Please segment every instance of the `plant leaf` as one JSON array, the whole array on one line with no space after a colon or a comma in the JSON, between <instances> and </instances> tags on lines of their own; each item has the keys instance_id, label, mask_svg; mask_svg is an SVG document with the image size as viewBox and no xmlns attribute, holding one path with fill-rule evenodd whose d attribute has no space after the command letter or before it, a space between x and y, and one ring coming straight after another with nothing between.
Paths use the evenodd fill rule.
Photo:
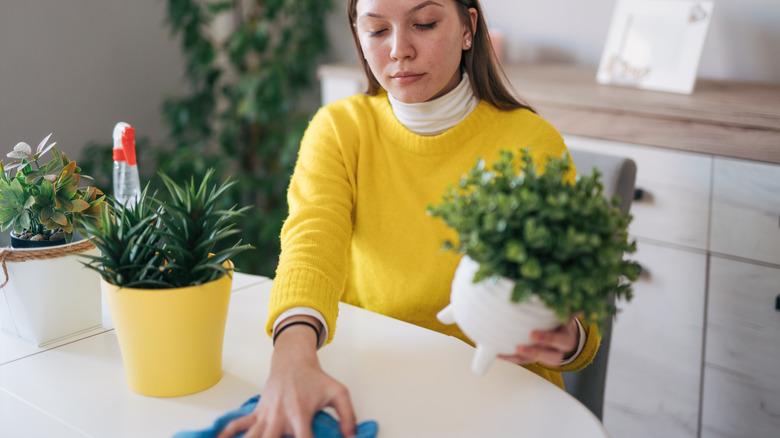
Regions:
<instances>
[{"instance_id":1,"label":"plant leaf","mask_svg":"<svg viewBox=\"0 0 780 438\"><path fill-rule=\"evenodd\" d=\"M81 199L75 199L71 201L71 207L69 210L73 212L79 212L87 209L91 206L90 205L89 203Z\"/></svg>"},{"instance_id":2,"label":"plant leaf","mask_svg":"<svg viewBox=\"0 0 780 438\"><path fill-rule=\"evenodd\" d=\"M63 213L55 211L51 216L51 220L60 225L64 227L64 226L68 225L68 220L66 216Z\"/></svg>"},{"instance_id":3,"label":"plant leaf","mask_svg":"<svg viewBox=\"0 0 780 438\"><path fill-rule=\"evenodd\" d=\"M26 159L31 160L32 156L32 149L30 145L25 142L20 142L15 145L14 150L6 155L11 158Z\"/></svg>"},{"instance_id":4,"label":"plant leaf","mask_svg":"<svg viewBox=\"0 0 780 438\"><path fill-rule=\"evenodd\" d=\"M43 149L51 136L52 136L53 133L51 133L45 137L39 144L36 150L37 150L36 154L40 154Z\"/></svg>"}]
</instances>

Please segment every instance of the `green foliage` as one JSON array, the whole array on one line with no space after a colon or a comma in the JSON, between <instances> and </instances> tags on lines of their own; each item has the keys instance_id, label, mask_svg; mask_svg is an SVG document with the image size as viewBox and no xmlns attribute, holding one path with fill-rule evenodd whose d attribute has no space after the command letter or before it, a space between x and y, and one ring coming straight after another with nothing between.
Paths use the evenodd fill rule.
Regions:
<instances>
[{"instance_id":1,"label":"green foliage","mask_svg":"<svg viewBox=\"0 0 780 438\"><path fill-rule=\"evenodd\" d=\"M574 184L567 183L564 178L570 167L569 156L549 158L543 172L537 172L528 151L523 151L519 172L514 165L514 154L502 150L500 159L490 170L482 159L461 179L458 187L450 187L440 204L428 207L428 214L443 219L447 225L457 231L459 242L446 242L445 247L467 255L480 264L474 282L500 276L516 281L511 300L516 302L523 301L536 294L564 321L572 314L582 313L587 322L602 325L607 317L617 311L608 296L631 300L632 292L631 282L639 276L639 264L622 259L624 254L636 251L635 242L629 242L627 230L632 216L619 212L618 199L606 200L598 171L589 176L579 176Z\"/></svg>"},{"instance_id":2,"label":"green foliage","mask_svg":"<svg viewBox=\"0 0 780 438\"><path fill-rule=\"evenodd\" d=\"M105 197L101 191L94 187L80 187L81 178L91 179L82 173L75 161L70 161L64 153L60 154L54 146L57 143L47 144L51 133L39 144L34 155L31 146L23 142L18 143L8 155L13 161L7 165L0 159L0 227L4 231L11 227L15 234L20 236L26 231L44 236L47 240L55 231L63 230L65 242L71 242L74 230L81 231L86 223L96 222L100 212L100 206L104 201ZM54 156L48 163L43 164L39 163L40 158L50 150ZM16 176L10 177L12 169L16 169Z\"/></svg>"},{"instance_id":3,"label":"green foliage","mask_svg":"<svg viewBox=\"0 0 780 438\"><path fill-rule=\"evenodd\" d=\"M245 2L194 0L167 0L167 22L173 35L180 38L189 92L187 96L166 98L163 104L163 116L170 130L166 144L149 145L150 153L138 141L139 169L142 180L149 181L154 189L162 189L165 184L154 172L161 168L173 181L185 181L192 176L200 178L212 167L217 177L231 176L235 182L219 201L224 205L255 205L253 209L240 219L246 238L257 249L243 253L234 260L239 270L273 277L278 259L280 230L287 213L286 192L302 135L315 108L304 108L299 99L300 93L311 88L315 78L317 61L327 48L325 17L332 2L320 0L257 0ZM103 182L103 172L110 176L110 146L93 144L85 152L92 174ZM223 42L213 38L215 18L223 14L232 19L233 26Z\"/></svg>"},{"instance_id":4,"label":"green foliage","mask_svg":"<svg viewBox=\"0 0 780 438\"><path fill-rule=\"evenodd\" d=\"M235 221L250 207L220 209L218 201L234 183L226 181L218 187L208 185L215 172L209 170L200 184L196 185L193 180L181 187L163 173L159 174L166 184L169 201L163 201L148 193L148 186L142 193L137 203L127 208L104 205L99 224L86 227L91 239L101 252L100 256L82 256L92 260L85 265L100 273L105 280L120 287L158 289L194 286L216 280L229 271L222 264L251 247L235 241L235 236L241 232L235 228ZM227 245L226 249L216 250L220 243Z\"/></svg>"}]
</instances>

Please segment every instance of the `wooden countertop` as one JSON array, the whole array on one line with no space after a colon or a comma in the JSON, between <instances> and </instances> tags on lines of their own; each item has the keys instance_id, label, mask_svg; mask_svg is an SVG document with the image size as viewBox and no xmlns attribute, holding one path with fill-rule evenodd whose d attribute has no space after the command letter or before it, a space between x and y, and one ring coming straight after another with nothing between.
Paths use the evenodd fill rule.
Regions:
<instances>
[{"instance_id":1,"label":"wooden countertop","mask_svg":"<svg viewBox=\"0 0 780 438\"><path fill-rule=\"evenodd\" d=\"M597 84L595 69L570 66L510 65L505 69L510 81L520 94L563 133L739 158L776 163L780 163L780 85L720 81L699 79L692 95L686 95Z\"/></svg>"},{"instance_id":2,"label":"wooden countertop","mask_svg":"<svg viewBox=\"0 0 780 438\"><path fill-rule=\"evenodd\" d=\"M651 146L780 164L780 85L699 79L692 95L686 95L597 84L595 68L564 65L513 64L504 66L508 78L519 94L562 133ZM320 67L320 76L331 76L363 80L361 69L355 65L329 65Z\"/></svg>"}]
</instances>

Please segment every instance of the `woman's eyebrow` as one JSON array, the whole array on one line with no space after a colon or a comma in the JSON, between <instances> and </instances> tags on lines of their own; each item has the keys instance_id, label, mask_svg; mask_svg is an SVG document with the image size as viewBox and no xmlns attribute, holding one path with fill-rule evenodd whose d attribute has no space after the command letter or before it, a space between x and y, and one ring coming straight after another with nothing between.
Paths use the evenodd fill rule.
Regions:
<instances>
[{"instance_id":1,"label":"woman's eyebrow","mask_svg":"<svg viewBox=\"0 0 780 438\"><path fill-rule=\"evenodd\" d=\"M419 4L416 6L410 9L406 14L407 15L432 5L434 6L443 7L443 5L435 1L430 0Z\"/></svg>"},{"instance_id":2,"label":"woman's eyebrow","mask_svg":"<svg viewBox=\"0 0 780 438\"><path fill-rule=\"evenodd\" d=\"M421 3L415 6L408 11L407 11L405 15L409 15L422 9L428 6L434 6L443 7L443 5L433 0L429 0ZM365 17L372 18L385 18L381 15L370 11L361 15L358 19Z\"/></svg>"}]
</instances>

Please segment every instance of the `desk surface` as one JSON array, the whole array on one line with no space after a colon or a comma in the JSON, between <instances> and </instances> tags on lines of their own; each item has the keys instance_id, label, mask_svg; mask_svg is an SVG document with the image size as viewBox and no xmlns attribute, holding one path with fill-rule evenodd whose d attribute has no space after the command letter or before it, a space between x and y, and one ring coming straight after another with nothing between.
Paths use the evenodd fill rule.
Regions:
<instances>
[{"instance_id":1,"label":"desk surface","mask_svg":"<svg viewBox=\"0 0 780 438\"><path fill-rule=\"evenodd\" d=\"M606 433L598 420L580 403L547 381L524 369L503 361L496 361L485 377L471 374L470 365L473 349L459 340L341 303L338 331L335 341L319 352L323 368L349 388L359 421L374 419L379 423L380 437L566 436L605 437ZM268 373L272 346L264 331L271 282L267 279L237 274L226 327L222 380L210 389L190 396L171 398L153 398L136 394L126 387L118 344L113 330L107 330L40 351L24 350L28 354L0 363L0 436L115 437L167 437L180 430L204 428L223 413L238 406L251 396L260 393ZM3 346L14 341L2 338Z\"/></svg>"}]
</instances>

